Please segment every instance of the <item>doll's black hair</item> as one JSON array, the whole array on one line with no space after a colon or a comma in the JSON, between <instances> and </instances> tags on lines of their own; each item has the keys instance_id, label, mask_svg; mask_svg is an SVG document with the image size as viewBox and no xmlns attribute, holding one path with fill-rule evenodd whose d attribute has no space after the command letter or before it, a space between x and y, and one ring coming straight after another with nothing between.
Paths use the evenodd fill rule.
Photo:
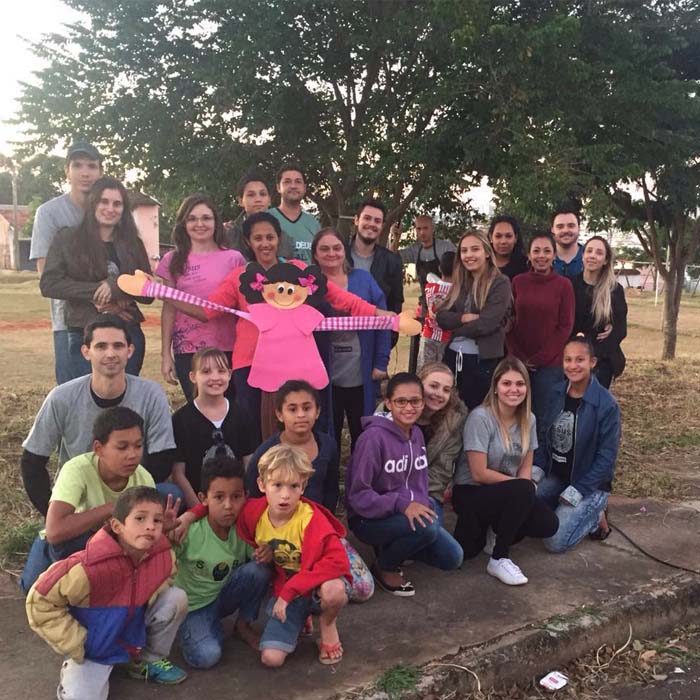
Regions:
<instances>
[{"instance_id":1,"label":"doll's black hair","mask_svg":"<svg viewBox=\"0 0 700 700\"><path fill-rule=\"evenodd\" d=\"M327 291L327 285L326 278L318 265L312 265L302 269L290 263L277 263L266 270L256 262L249 262L240 278L240 289L249 304L265 302L262 291L262 286L268 284L281 283L285 282L311 288L305 303L315 307L322 301Z\"/></svg>"}]
</instances>

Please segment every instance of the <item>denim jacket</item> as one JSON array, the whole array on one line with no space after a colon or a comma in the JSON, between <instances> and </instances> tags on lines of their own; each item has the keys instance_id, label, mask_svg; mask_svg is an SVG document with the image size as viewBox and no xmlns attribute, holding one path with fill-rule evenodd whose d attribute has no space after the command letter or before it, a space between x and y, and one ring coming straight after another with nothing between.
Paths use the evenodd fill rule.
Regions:
<instances>
[{"instance_id":1,"label":"denim jacket","mask_svg":"<svg viewBox=\"0 0 700 700\"><path fill-rule=\"evenodd\" d=\"M621 434L621 419L619 407L614 397L592 376L589 385L585 392L578 410L575 432L574 456L571 474L571 485L585 498L597 490L611 490L609 485L613 478ZM563 409L568 386L568 382L560 382L554 390L545 416L546 436L546 473L550 474L552 465L552 434L553 424Z\"/></svg>"}]
</instances>

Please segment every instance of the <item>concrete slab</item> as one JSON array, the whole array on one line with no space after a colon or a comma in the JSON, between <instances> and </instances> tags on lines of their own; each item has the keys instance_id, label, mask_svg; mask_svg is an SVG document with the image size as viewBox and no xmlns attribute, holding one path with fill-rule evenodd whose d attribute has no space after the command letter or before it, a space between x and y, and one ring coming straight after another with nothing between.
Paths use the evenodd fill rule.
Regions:
<instances>
[{"instance_id":1,"label":"concrete slab","mask_svg":"<svg viewBox=\"0 0 700 700\"><path fill-rule=\"evenodd\" d=\"M574 551L557 556L546 553L538 542L526 542L513 549L512 556L530 579L529 585L509 589L486 574L486 554L466 563L461 571L446 573L417 564L406 568L418 591L414 599L399 599L378 591L367 604L349 606L339 624L346 653L338 668L319 665L316 650L312 640L303 638L296 653L277 672L262 668L256 654L236 639L229 640L222 662L209 672L192 671L187 683L166 689L138 683L114 672L110 698L140 699L161 697L176 700L197 694L213 697L257 697L313 700L330 697L344 690L374 682L379 675L396 664L422 664L557 615L566 614L583 605L593 608L643 585L672 578L678 572L647 558L615 533L604 543L585 541ZM10 700L22 697L53 698L61 660L27 626L21 596L5 589L6 596L0 596L0 698ZM647 549L671 561L700 567L700 554L697 547L700 520L674 504L626 501L612 507L610 518Z\"/></svg>"}]
</instances>

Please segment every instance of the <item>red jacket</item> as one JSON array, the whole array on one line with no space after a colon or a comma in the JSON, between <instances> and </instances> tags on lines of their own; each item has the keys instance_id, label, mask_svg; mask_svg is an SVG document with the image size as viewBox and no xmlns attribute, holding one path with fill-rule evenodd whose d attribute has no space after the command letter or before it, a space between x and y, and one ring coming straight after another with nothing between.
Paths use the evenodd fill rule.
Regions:
<instances>
[{"instance_id":1,"label":"red jacket","mask_svg":"<svg viewBox=\"0 0 700 700\"><path fill-rule=\"evenodd\" d=\"M301 551L300 571L287 579L283 569L276 565L276 571L273 583L273 594L288 602L300 596L308 596L319 586L326 581L343 577L352 582L348 557L340 538L346 534L344 526L324 507L303 497L301 501L311 506L314 512L304 532ZM258 521L263 515L268 505L266 498L262 497L247 501L237 520L237 533L245 541L255 546L255 532Z\"/></svg>"}]
</instances>

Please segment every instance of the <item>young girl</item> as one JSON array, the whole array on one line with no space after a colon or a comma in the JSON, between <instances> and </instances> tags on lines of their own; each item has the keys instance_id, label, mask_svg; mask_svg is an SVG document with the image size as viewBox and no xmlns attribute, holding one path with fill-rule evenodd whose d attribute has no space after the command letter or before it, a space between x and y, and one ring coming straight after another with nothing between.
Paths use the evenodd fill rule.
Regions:
<instances>
[{"instance_id":1,"label":"young girl","mask_svg":"<svg viewBox=\"0 0 700 700\"><path fill-rule=\"evenodd\" d=\"M59 230L49 250L40 282L41 293L51 298L66 300L66 317L72 379L91 372L90 363L82 356L83 328L103 313L116 314L126 322L134 350L126 365L127 374L139 375L145 354L145 338L140 324L145 319L133 298L121 292L116 283L119 275L137 270L150 271L149 259L133 218L126 189L117 179L104 176L95 182L88 196L85 218L77 228ZM139 303L151 303L152 299L138 298Z\"/></svg>"},{"instance_id":2,"label":"young girl","mask_svg":"<svg viewBox=\"0 0 700 700\"><path fill-rule=\"evenodd\" d=\"M319 393L305 380L288 380L275 394L275 407L277 419L283 426L282 430L261 444L252 456L246 470L246 489L251 497L262 496L258 484L258 463L261 457L277 444L284 444L299 448L307 455L314 469L304 491L305 497L324 506L335 515L339 494L339 461L335 441L328 435L316 429L315 425L320 413ZM353 579L351 597L352 602L364 602L372 596L374 589L372 576L359 555L347 541L342 539L350 562Z\"/></svg>"},{"instance_id":3,"label":"young girl","mask_svg":"<svg viewBox=\"0 0 700 700\"><path fill-rule=\"evenodd\" d=\"M516 218L506 215L500 215L491 220L488 231L488 237L494 251L496 264L501 273L505 275L512 281L515 276L527 271L527 258L524 251L520 227Z\"/></svg>"},{"instance_id":4,"label":"young girl","mask_svg":"<svg viewBox=\"0 0 700 700\"><path fill-rule=\"evenodd\" d=\"M173 414L173 427L176 446L176 461L173 467L173 480L181 489L188 508L200 503L196 495L200 490L200 475L202 463L207 456L214 456L219 450L246 461L256 447L255 432L246 413L232 405L225 395L231 376L229 361L225 354L217 348L203 348L193 355L189 378L194 386L194 399Z\"/></svg>"},{"instance_id":5,"label":"young girl","mask_svg":"<svg viewBox=\"0 0 700 700\"><path fill-rule=\"evenodd\" d=\"M623 288L616 280L614 272L614 258L612 250L608 242L600 236L594 236L587 241L583 248L583 273L572 280L575 298L575 307L574 334L583 333L592 341L597 360L595 371L596 377L603 387L609 388L613 378L621 374L625 366L625 357L619 345L627 334L627 306Z\"/></svg>"},{"instance_id":6,"label":"young girl","mask_svg":"<svg viewBox=\"0 0 700 700\"><path fill-rule=\"evenodd\" d=\"M493 376L490 390L483 404L470 413L464 428L464 458L457 464L452 499L458 518L454 536L463 547L465 558L474 558L485 546L489 526L494 531L495 539L487 569L488 573L508 585L522 585L528 581L520 569L509 557L509 547L526 536L543 538L552 536L557 531L558 521L552 509L536 498L536 491L532 479L533 452L537 445L535 418L531 412L528 372L519 360L508 356L498 364Z\"/></svg>"},{"instance_id":7,"label":"young girl","mask_svg":"<svg viewBox=\"0 0 700 700\"><path fill-rule=\"evenodd\" d=\"M459 395L470 410L480 404L488 389L492 373L498 361L503 355L505 334L504 322L511 304L511 292L509 279L500 273L494 261L494 253L486 237L477 231L462 235L458 245L459 262L455 262L452 281L453 285L447 298L437 313L437 322L441 328L452 331L452 339L444 355L444 361L457 375Z\"/></svg>"},{"instance_id":8,"label":"young girl","mask_svg":"<svg viewBox=\"0 0 700 700\"><path fill-rule=\"evenodd\" d=\"M436 503L436 510L440 516L446 492L451 486L456 463L462 453L462 434L467 414L467 409L459 398L454 387L454 374L443 362L431 362L422 366L418 373L423 385L424 395L423 410L417 422L423 434L427 450L428 465L429 495Z\"/></svg>"},{"instance_id":9,"label":"young girl","mask_svg":"<svg viewBox=\"0 0 700 700\"><path fill-rule=\"evenodd\" d=\"M456 569L462 564L463 554L460 545L440 526L435 502L428 494L428 464L422 432L415 426L424 405L423 385L416 375L403 372L391 377L387 386L385 403L391 417L377 416L362 419L364 428L347 468L346 479L346 495L349 526L359 539L373 546L378 556L372 570L376 582L386 591L398 596L414 596L414 586L404 579L401 566L406 559L417 559L445 570Z\"/></svg>"},{"instance_id":10,"label":"young girl","mask_svg":"<svg viewBox=\"0 0 700 700\"><path fill-rule=\"evenodd\" d=\"M560 525L556 534L544 542L551 552L562 552L574 546L588 534L594 533L603 519L614 474L621 430L619 405L608 390L603 387L593 375L596 359L591 342L582 335L568 341L564 351L563 365L568 385L560 385L553 394L551 406L547 416L546 439L546 476L538 485L538 498L556 510ZM602 538L608 534L607 525L603 524L604 531Z\"/></svg>"},{"instance_id":11,"label":"young girl","mask_svg":"<svg viewBox=\"0 0 700 700\"><path fill-rule=\"evenodd\" d=\"M574 298L573 289L568 278L553 272L552 266L555 258L556 245L550 232L538 232L530 240L529 251L531 271L515 278L513 282L513 292L515 320L507 338L509 353L523 362L529 371L530 378L532 407L537 423L539 448L535 455L535 464L540 466L544 458L544 414L551 401L551 393L557 384L563 381L561 365L564 346L571 333L574 316Z\"/></svg>"},{"instance_id":12,"label":"young girl","mask_svg":"<svg viewBox=\"0 0 700 700\"><path fill-rule=\"evenodd\" d=\"M219 214L211 198L200 192L185 198L177 213L172 235L176 250L167 252L156 269L156 273L166 285L205 298L214 292L232 270L245 264L245 260L239 252L225 248L225 235ZM212 347L227 351L229 359L235 336L235 318L217 318L205 323L178 310L170 303L164 302L162 309L161 326L161 372L167 382L175 384L179 381L188 403L193 399L192 385L189 378L193 354L201 348Z\"/></svg>"}]
</instances>

